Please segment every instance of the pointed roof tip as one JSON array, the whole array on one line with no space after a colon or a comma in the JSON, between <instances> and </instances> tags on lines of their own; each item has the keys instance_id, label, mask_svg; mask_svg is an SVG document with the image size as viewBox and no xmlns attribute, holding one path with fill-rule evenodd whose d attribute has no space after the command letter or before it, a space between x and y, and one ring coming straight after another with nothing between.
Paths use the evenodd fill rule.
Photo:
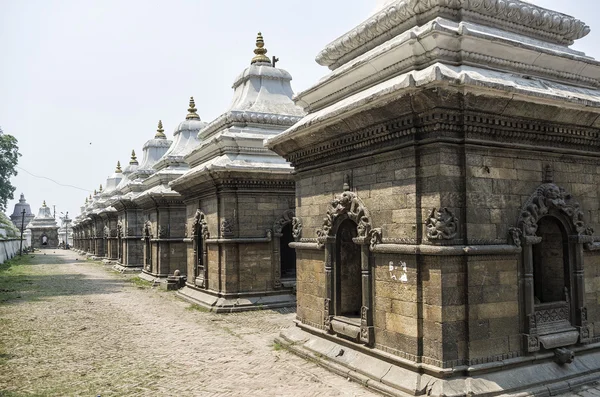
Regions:
<instances>
[{"instance_id":1,"label":"pointed roof tip","mask_svg":"<svg viewBox=\"0 0 600 397\"><path fill-rule=\"evenodd\" d=\"M46 201L44 199L42 207L47 207Z\"/></svg>"},{"instance_id":2,"label":"pointed roof tip","mask_svg":"<svg viewBox=\"0 0 600 397\"><path fill-rule=\"evenodd\" d=\"M161 120L159 120L158 125L157 133L156 133L154 138L157 139L166 139L166 135L164 133L163 125Z\"/></svg>"},{"instance_id":3,"label":"pointed roof tip","mask_svg":"<svg viewBox=\"0 0 600 397\"><path fill-rule=\"evenodd\" d=\"M131 154L131 158L129 164L132 165L137 165L139 164L137 160L136 153L135 155L135 150L132 150Z\"/></svg>"},{"instance_id":4,"label":"pointed roof tip","mask_svg":"<svg viewBox=\"0 0 600 397\"><path fill-rule=\"evenodd\" d=\"M115 172L116 173L122 173L121 164L120 166L120 161L117 162L117 166Z\"/></svg>"},{"instance_id":5,"label":"pointed roof tip","mask_svg":"<svg viewBox=\"0 0 600 397\"><path fill-rule=\"evenodd\" d=\"M195 119L200 120L200 118L198 114L197 113L196 114L197 110L195 106L195 102L193 97L190 97L188 112L188 114L186 117L186 119Z\"/></svg>"},{"instance_id":6,"label":"pointed roof tip","mask_svg":"<svg viewBox=\"0 0 600 397\"><path fill-rule=\"evenodd\" d=\"M102 184L100 184L99 189L99 193L101 193L103 191Z\"/></svg>"},{"instance_id":7,"label":"pointed roof tip","mask_svg":"<svg viewBox=\"0 0 600 397\"><path fill-rule=\"evenodd\" d=\"M252 59L251 64L260 63L267 63L271 64L271 60L265 55L268 52L266 48L264 48L264 40L261 32L258 32L256 40L256 48L254 51L255 55Z\"/></svg>"}]
</instances>

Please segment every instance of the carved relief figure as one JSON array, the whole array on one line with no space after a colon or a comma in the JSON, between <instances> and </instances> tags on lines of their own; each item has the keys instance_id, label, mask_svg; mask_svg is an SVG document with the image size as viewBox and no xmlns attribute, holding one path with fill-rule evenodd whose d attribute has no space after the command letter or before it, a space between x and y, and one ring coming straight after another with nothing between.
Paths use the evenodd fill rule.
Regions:
<instances>
[{"instance_id":1,"label":"carved relief figure","mask_svg":"<svg viewBox=\"0 0 600 397\"><path fill-rule=\"evenodd\" d=\"M435 207L431 212L426 222L427 233L427 237L430 241L441 240L451 240L455 238L457 234L458 224L458 218L450 211L446 208L440 209L438 212Z\"/></svg>"}]
</instances>

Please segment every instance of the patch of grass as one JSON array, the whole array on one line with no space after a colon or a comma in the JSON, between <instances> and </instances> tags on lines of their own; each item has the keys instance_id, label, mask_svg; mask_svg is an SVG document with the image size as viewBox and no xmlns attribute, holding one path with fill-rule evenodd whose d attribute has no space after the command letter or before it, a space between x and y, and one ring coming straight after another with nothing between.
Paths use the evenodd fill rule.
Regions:
<instances>
[{"instance_id":1,"label":"patch of grass","mask_svg":"<svg viewBox=\"0 0 600 397\"><path fill-rule=\"evenodd\" d=\"M273 350L275 351L279 351L283 349L283 347L280 342L275 341L273 344Z\"/></svg>"},{"instance_id":2,"label":"patch of grass","mask_svg":"<svg viewBox=\"0 0 600 397\"><path fill-rule=\"evenodd\" d=\"M186 310L189 311L198 311L204 313L209 313L210 311L210 310L200 305L196 304L191 304L190 306L186 307Z\"/></svg>"},{"instance_id":3,"label":"patch of grass","mask_svg":"<svg viewBox=\"0 0 600 397\"><path fill-rule=\"evenodd\" d=\"M137 276L136 277L132 277L130 280L130 282L136 286L141 289L145 289L150 288L152 287L152 283Z\"/></svg>"},{"instance_id":4,"label":"patch of grass","mask_svg":"<svg viewBox=\"0 0 600 397\"><path fill-rule=\"evenodd\" d=\"M0 302L6 302L12 300L21 298L21 291L34 283L30 278L31 272L29 267L33 261L32 255L17 256L7 261L0 265Z\"/></svg>"}]
</instances>

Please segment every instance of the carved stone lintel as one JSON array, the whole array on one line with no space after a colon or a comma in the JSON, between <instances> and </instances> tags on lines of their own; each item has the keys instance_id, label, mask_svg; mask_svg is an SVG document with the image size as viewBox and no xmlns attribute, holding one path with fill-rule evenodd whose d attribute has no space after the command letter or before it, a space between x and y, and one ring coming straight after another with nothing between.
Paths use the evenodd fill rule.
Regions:
<instances>
[{"instance_id":1,"label":"carved stone lintel","mask_svg":"<svg viewBox=\"0 0 600 397\"><path fill-rule=\"evenodd\" d=\"M293 219L295 214L294 210L290 209L284 212L276 221L273 226L273 231L277 237L282 235L282 230L285 225L291 222L293 222Z\"/></svg>"},{"instance_id":2,"label":"carved stone lintel","mask_svg":"<svg viewBox=\"0 0 600 397\"><path fill-rule=\"evenodd\" d=\"M318 242L322 246L326 238L330 236L331 230L336 219L341 215L347 215L350 220L354 221L357 225L357 237L361 237L366 238L369 234L372 227L370 214L362 202L354 192L346 191L334 198L328 207L326 216L323 221L321 229L317 230Z\"/></svg>"},{"instance_id":3,"label":"carved stone lintel","mask_svg":"<svg viewBox=\"0 0 600 397\"><path fill-rule=\"evenodd\" d=\"M427 237L430 241L451 240L456 237L458 229L458 219L451 211L446 208L442 208L438 212L435 207L431 212L426 222L427 233Z\"/></svg>"}]
</instances>

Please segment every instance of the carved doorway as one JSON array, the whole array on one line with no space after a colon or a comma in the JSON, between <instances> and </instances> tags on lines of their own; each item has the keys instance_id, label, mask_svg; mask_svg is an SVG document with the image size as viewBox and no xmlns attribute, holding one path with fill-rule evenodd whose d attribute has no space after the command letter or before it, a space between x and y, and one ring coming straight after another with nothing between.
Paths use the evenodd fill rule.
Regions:
<instances>
[{"instance_id":1,"label":"carved doorway","mask_svg":"<svg viewBox=\"0 0 600 397\"><path fill-rule=\"evenodd\" d=\"M535 352L542 348L549 349L573 345L589 340L590 334L587 322L587 311L584 299L585 294L583 254L584 245L593 241L593 231L585 226L583 212L578 202L566 191L552 183L545 183L539 187L523 206L517 228L511 229L514 242L522 248L520 285L522 309L525 332L525 344L528 352Z\"/></svg>"},{"instance_id":2,"label":"carved doorway","mask_svg":"<svg viewBox=\"0 0 600 397\"><path fill-rule=\"evenodd\" d=\"M334 269L334 286L335 294L334 315L337 317L344 317L344 321L355 322L357 326L360 326L360 311L362 304L361 260L361 248L352 241L357 235L356 230L357 226L353 221L346 219L340 225L336 234L336 257Z\"/></svg>"},{"instance_id":3,"label":"carved doorway","mask_svg":"<svg viewBox=\"0 0 600 397\"><path fill-rule=\"evenodd\" d=\"M295 281L296 275L296 251L288 245L294 241L292 233L292 223L288 222L282 227L280 241L280 266L281 270L280 272L282 281L290 280Z\"/></svg>"},{"instance_id":4,"label":"carved doorway","mask_svg":"<svg viewBox=\"0 0 600 397\"><path fill-rule=\"evenodd\" d=\"M192 227L193 233L193 244L194 264L193 268L194 272L194 285L204 289L208 288L208 254L205 241L208 237L208 226L205 218L205 214L201 211L197 210Z\"/></svg>"}]
</instances>

